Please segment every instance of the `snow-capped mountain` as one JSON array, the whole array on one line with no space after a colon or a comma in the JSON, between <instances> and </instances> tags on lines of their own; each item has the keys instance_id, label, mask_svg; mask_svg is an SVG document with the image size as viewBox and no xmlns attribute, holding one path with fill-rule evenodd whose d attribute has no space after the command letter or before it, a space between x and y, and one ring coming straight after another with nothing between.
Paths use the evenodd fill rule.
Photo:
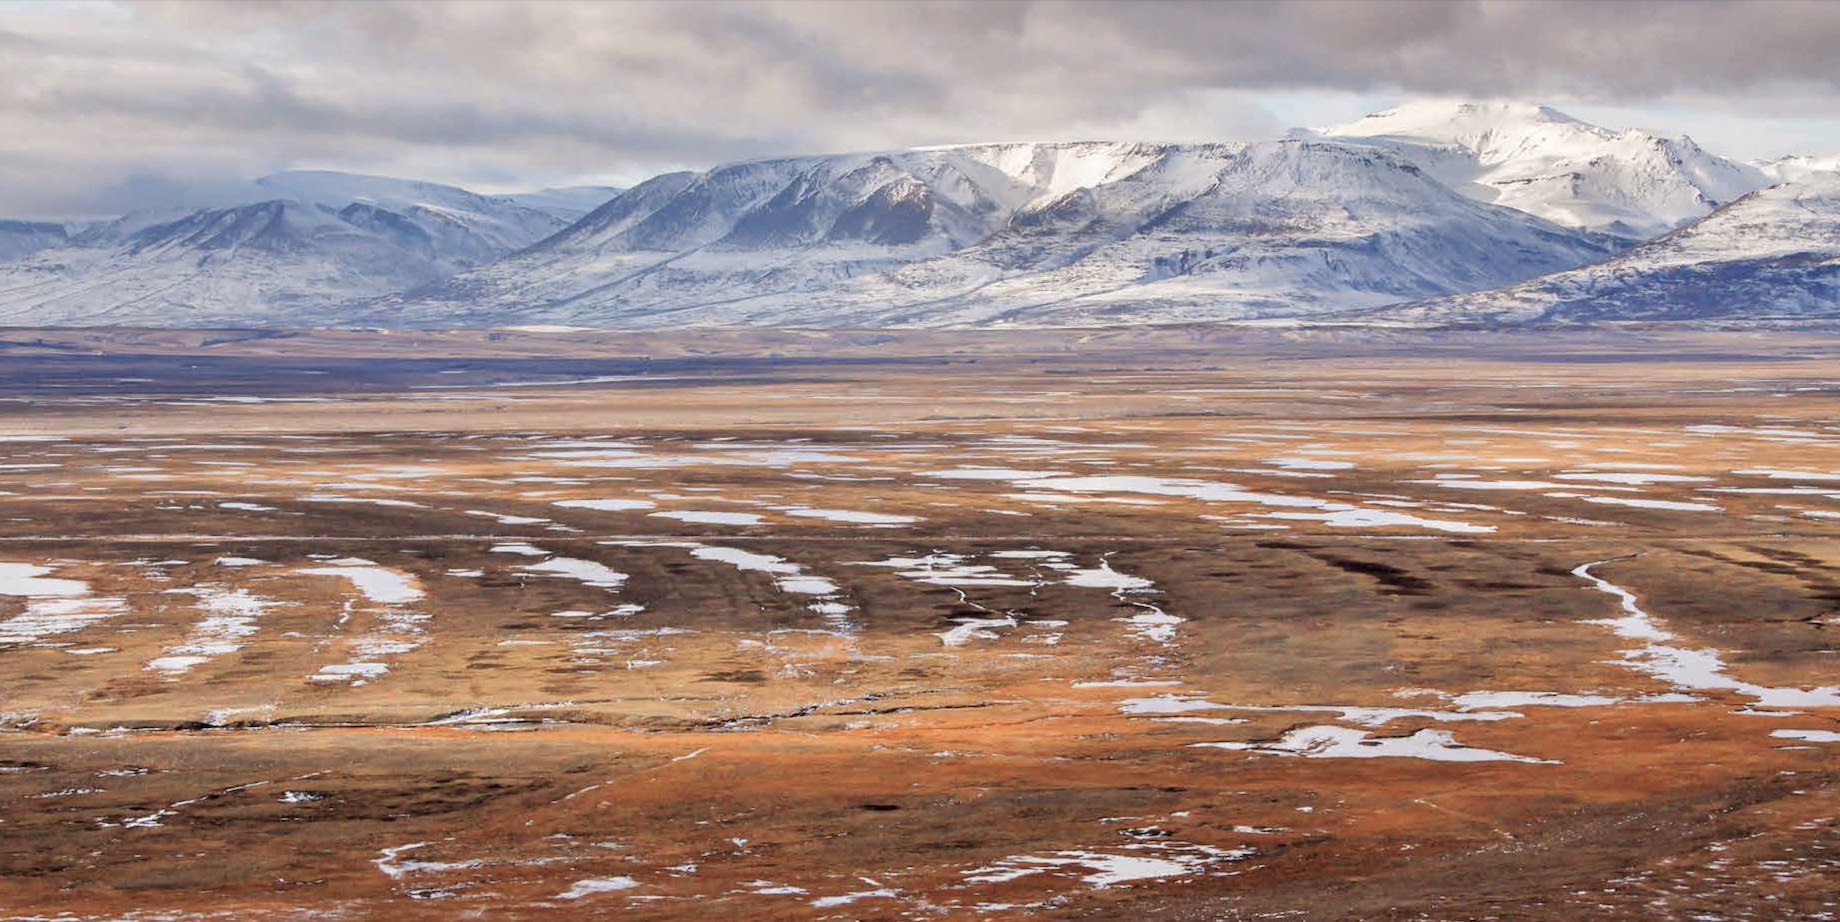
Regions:
<instances>
[{"instance_id":1,"label":"snow-capped mountain","mask_svg":"<svg viewBox=\"0 0 1840 922\"><path fill-rule=\"evenodd\" d=\"M1414 163L1444 183L1475 198L1530 213L1562 225L1602 233L1631 244L1674 229L1775 181L1758 168L1709 154L1688 137L1660 137L1636 130L1612 130L1587 123L1545 106L1514 102L1425 101L1402 106L1313 134L1381 146Z\"/></svg>"},{"instance_id":2,"label":"snow-capped mountain","mask_svg":"<svg viewBox=\"0 0 1840 922\"><path fill-rule=\"evenodd\" d=\"M587 186L492 196L432 183L320 171L280 172L187 210L138 213L84 227L0 221L0 323L27 325L476 326L539 324L656 328L690 324L861 326L1078 325L1281 317L1463 322L1736 315L1750 309L1806 316L1832 310L1831 178L1840 177L1840 158L1797 157L1744 165L1707 153L1688 139L1606 129L1527 103L1417 103L1283 141L1184 145L1113 142L990 144L760 160L659 176L626 190Z\"/></svg>"},{"instance_id":3,"label":"snow-capped mountain","mask_svg":"<svg viewBox=\"0 0 1840 922\"><path fill-rule=\"evenodd\" d=\"M485 196L456 187L426 182L325 171L289 171L257 179L251 194L239 197L239 201L280 200L295 202L337 212L352 223L383 222L411 225L427 235L439 260L460 265L479 265L543 239L561 230L600 203L583 207L582 196L606 201L599 188L546 190L519 195Z\"/></svg>"},{"instance_id":4,"label":"snow-capped mountain","mask_svg":"<svg viewBox=\"0 0 1840 922\"><path fill-rule=\"evenodd\" d=\"M1176 145L1111 143L1000 144L749 162L698 173L669 174L636 186L557 236L521 253L387 303L369 318L374 322L411 324L550 323L627 326L686 324L957 325L1010 322L1057 324L1140 318L1175 320L1306 314L1492 287L1599 258L1606 250L1585 236L1513 210L1476 203L1385 151L1335 142L1284 141L1254 144Z\"/></svg>"},{"instance_id":5,"label":"snow-capped mountain","mask_svg":"<svg viewBox=\"0 0 1840 922\"><path fill-rule=\"evenodd\" d=\"M570 223L563 215L505 197L489 197L438 184L322 171L296 171L257 179L232 202L186 212L140 213L95 225L57 246L41 248L0 269L0 319L17 324L148 323L158 325L321 325L341 321L340 304L402 291L493 260L552 235Z\"/></svg>"},{"instance_id":6,"label":"snow-capped mountain","mask_svg":"<svg viewBox=\"0 0 1840 922\"><path fill-rule=\"evenodd\" d=\"M1809 172L1804 178L1751 194L1692 225L1639 246L1606 261L1500 289L1378 311L1378 318L1411 323L1506 325L1523 323L1680 320L1759 321L1789 319L1840 318L1840 172Z\"/></svg>"}]
</instances>

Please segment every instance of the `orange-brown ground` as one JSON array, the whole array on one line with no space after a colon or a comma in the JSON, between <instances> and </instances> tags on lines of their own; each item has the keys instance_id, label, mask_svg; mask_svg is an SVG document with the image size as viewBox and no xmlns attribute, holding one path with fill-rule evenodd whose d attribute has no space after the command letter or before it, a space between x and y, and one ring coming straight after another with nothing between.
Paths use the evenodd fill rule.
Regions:
<instances>
[{"instance_id":1,"label":"orange-brown ground","mask_svg":"<svg viewBox=\"0 0 1840 922\"><path fill-rule=\"evenodd\" d=\"M310 336L12 331L0 344L0 919L807 919L1821 919L1840 911L1840 644L1840 341L1779 335L1336 338L1176 330L1125 334L317 334Z\"/></svg>"}]
</instances>

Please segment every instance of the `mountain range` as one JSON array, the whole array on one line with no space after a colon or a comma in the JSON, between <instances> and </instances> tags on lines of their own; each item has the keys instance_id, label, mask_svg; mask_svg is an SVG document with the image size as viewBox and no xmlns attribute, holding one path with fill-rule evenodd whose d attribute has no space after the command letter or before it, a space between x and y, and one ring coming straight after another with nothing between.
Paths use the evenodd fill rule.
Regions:
<instances>
[{"instance_id":1,"label":"mountain range","mask_svg":"<svg viewBox=\"0 0 1840 922\"><path fill-rule=\"evenodd\" d=\"M1384 150L1310 140L1192 146L1102 143L991 145L738 164L701 174L674 174L634 187L563 233L511 257L393 300L368 320L413 325L496 322L636 326L725 323L858 326L1101 323L1153 314L1164 321L1276 316L1371 306L1507 284L1602 257L1608 250L1595 240L1527 214L1473 202Z\"/></svg>"},{"instance_id":2,"label":"mountain range","mask_svg":"<svg viewBox=\"0 0 1840 922\"><path fill-rule=\"evenodd\" d=\"M1690 139L1600 128L1541 105L1426 101L1276 141L1206 144L1083 142L972 145L760 160L658 176L626 189L582 187L489 197L446 185L321 171L277 173L192 208L79 225L0 220L0 322L16 325L487 327L538 324L649 329L685 325L888 326L1086 325L1290 318L1302 323L1495 324L1713 320L1725 321L1840 318L1840 158L1798 157L1744 164L1709 153Z\"/></svg>"},{"instance_id":3,"label":"mountain range","mask_svg":"<svg viewBox=\"0 0 1840 922\"><path fill-rule=\"evenodd\" d=\"M487 197L445 185L329 172L301 171L263 177L226 201L191 210L132 214L79 229L62 228L62 238L45 229L37 237L0 230L0 238L24 256L0 267L0 317L20 325L319 326L340 323L353 304L425 284L514 253L566 228L590 206L583 201L612 195L618 190L551 190L526 196Z\"/></svg>"}]
</instances>

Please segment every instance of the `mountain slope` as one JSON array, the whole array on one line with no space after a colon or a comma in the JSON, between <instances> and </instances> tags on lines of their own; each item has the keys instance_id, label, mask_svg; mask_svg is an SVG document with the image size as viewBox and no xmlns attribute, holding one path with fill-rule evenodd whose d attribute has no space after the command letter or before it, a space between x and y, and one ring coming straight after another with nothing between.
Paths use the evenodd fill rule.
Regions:
<instances>
[{"instance_id":1,"label":"mountain slope","mask_svg":"<svg viewBox=\"0 0 1840 922\"><path fill-rule=\"evenodd\" d=\"M1801 155L1792 155L1768 161L1753 161L1752 165L1774 182L1784 182L1800 180L1815 174L1830 173L1840 173L1840 155L1820 157Z\"/></svg>"},{"instance_id":2,"label":"mountain slope","mask_svg":"<svg viewBox=\"0 0 1840 922\"><path fill-rule=\"evenodd\" d=\"M1381 304L1508 283L1600 257L1605 249L1579 235L1517 212L1471 202L1384 151L1336 143L1287 141L1258 144L1176 145L1101 143L988 145L751 162L697 174L669 174L632 188L563 233L526 251L380 306L371 321L420 325L497 322L635 326L682 324L947 325L995 322L1090 323L1113 319L1173 320L1297 314Z\"/></svg>"},{"instance_id":3,"label":"mountain slope","mask_svg":"<svg viewBox=\"0 0 1840 922\"><path fill-rule=\"evenodd\" d=\"M131 215L90 228L63 246L48 247L0 269L0 321L23 324L147 323L157 325L321 325L342 323L341 305L414 287L491 261L550 236L569 222L549 211L437 184L331 172L299 171L259 178L244 193L248 200L186 212Z\"/></svg>"},{"instance_id":4,"label":"mountain slope","mask_svg":"<svg viewBox=\"0 0 1840 922\"><path fill-rule=\"evenodd\" d=\"M1757 168L1712 155L1686 137L1665 138L1634 130L1615 131L1583 122L1548 107L1523 103L1426 101L1402 106L1314 134L1383 147L1414 163L1443 182L1479 200L1514 208L1566 226L1604 234L1630 244L1667 232L1773 182Z\"/></svg>"},{"instance_id":5,"label":"mountain slope","mask_svg":"<svg viewBox=\"0 0 1840 922\"><path fill-rule=\"evenodd\" d=\"M64 245L69 241L69 230L62 224L43 222L0 220L0 263L10 262L22 259L43 250Z\"/></svg>"},{"instance_id":6,"label":"mountain slope","mask_svg":"<svg viewBox=\"0 0 1840 922\"><path fill-rule=\"evenodd\" d=\"M1547 322L1741 320L1840 318L1840 173L1810 173L1806 178L1751 194L1696 223L1597 264L1540 278L1516 286L1384 310L1373 318L1416 323L1502 324Z\"/></svg>"},{"instance_id":7,"label":"mountain slope","mask_svg":"<svg viewBox=\"0 0 1840 922\"><path fill-rule=\"evenodd\" d=\"M290 171L256 179L254 200L286 200L337 211L356 224L368 220L413 225L435 243L441 261L469 265L481 264L550 236L572 222L569 218L516 201L516 197L488 197L455 187L425 182L324 171Z\"/></svg>"}]
</instances>

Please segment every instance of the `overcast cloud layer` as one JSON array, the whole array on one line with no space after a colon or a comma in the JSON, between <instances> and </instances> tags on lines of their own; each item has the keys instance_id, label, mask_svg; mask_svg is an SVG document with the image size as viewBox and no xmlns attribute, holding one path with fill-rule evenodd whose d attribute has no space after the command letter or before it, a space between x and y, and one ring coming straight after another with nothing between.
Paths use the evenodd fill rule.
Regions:
<instances>
[{"instance_id":1,"label":"overcast cloud layer","mask_svg":"<svg viewBox=\"0 0 1840 922\"><path fill-rule=\"evenodd\" d=\"M1840 2L1545 2L1412 0L1300 3L1013 2L471 3L399 2L26 2L0 6L0 216L96 216L160 203L212 184L295 166L352 169L504 189L583 179L628 182L664 169L756 156L990 140L1094 138L1233 140L1275 136L1300 117L1416 95L1507 96L1555 103L1587 116L1615 113L1645 128L1693 132L1710 148L1742 157L1778 154L1821 142L1840 150Z\"/></svg>"}]
</instances>

